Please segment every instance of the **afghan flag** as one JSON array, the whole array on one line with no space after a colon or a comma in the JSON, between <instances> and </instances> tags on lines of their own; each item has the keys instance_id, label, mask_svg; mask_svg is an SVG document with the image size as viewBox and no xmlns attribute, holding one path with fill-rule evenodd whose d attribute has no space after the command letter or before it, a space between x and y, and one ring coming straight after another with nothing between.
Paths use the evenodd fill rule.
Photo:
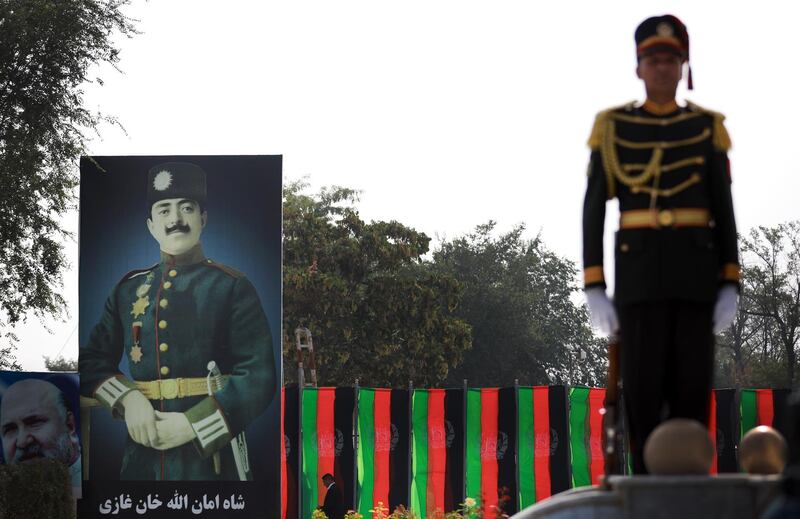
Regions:
<instances>
[{"instance_id":1,"label":"afghan flag","mask_svg":"<svg viewBox=\"0 0 800 519\"><path fill-rule=\"evenodd\" d=\"M572 387L569 392L569 434L571 450L572 483L574 487L598 484L600 478L604 473L604 458L602 444L602 417L601 410L604 405L605 389L600 388Z\"/></svg>"},{"instance_id":2,"label":"afghan flag","mask_svg":"<svg viewBox=\"0 0 800 519\"><path fill-rule=\"evenodd\" d=\"M518 476L519 484L518 501L520 510L543 500L554 494L569 488L569 484L567 468L569 461L565 442L558 440L567 438L566 401L566 394L563 386L539 386L535 387L519 387L517 401L518 431Z\"/></svg>"},{"instance_id":3,"label":"afghan flag","mask_svg":"<svg viewBox=\"0 0 800 519\"><path fill-rule=\"evenodd\" d=\"M738 471L736 456L735 440L739 430L739 413L735 405L736 389L714 389L711 396L709 422L709 434L714 444L716 454L711 469L711 474L724 473L733 473Z\"/></svg>"},{"instance_id":4,"label":"afghan flag","mask_svg":"<svg viewBox=\"0 0 800 519\"><path fill-rule=\"evenodd\" d=\"M365 518L372 517L370 511L380 504L388 509L390 505L389 495L390 489L390 453L392 440L391 421L391 389L359 389L358 400L358 417L357 421L358 435L357 464L358 464L357 509Z\"/></svg>"},{"instance_id":5,"label":"afghan flag","mask_svg":"<svg viewBox=\"0 0 800 519\"><path fill-rule=\"evenodd\" d=\"M483 511L485 519L495 519L499 510L509 515L516 511L516 469L514 448L516 440L516 415L515 388L486 388L482 389L469 389L467 393L466 432L466 495L475 499Z\"/></svg>"},{"instance_id":6,"label":"afghan flag","mask_svg":"<svg viewBox=\"0 0 800 519\"><path fill-rule=\"evenodd\" d=\"M298 517L298 496L297 487L299 468L299 411L298 388L295 386L282 388L281 428L282 426L281 443L281 519L294 519Z\"/></svg>"},{"instance_id":7,"label":"afghan flag","mask_svg":"<svg viewBox=\"0 0 800 519\"><path fill-rule=\"evenodd\" d=\"M463 499L463 440L463 422L464 392L460 389L432 389L428 390L414 390L412 400L412 460L411 509L419 519L425 519L432 516L436 511L447 512L455 509Z\"/></svg>"},{"instance_id":8,"label":"afghan flag","mask_svg":"<svg viewBox=\"0 0 800 519\"><path fill-rule=\"evenodd\" d=\"M744 436L750 429L760 425L765 425L775 428L786 436L786 409L786 403L790 390L786 389L743 389L740 393L740 437Z\"/></svg>"},{"instance_id":9,"label":"afghan flag","mask_svg":"<svg viewBox=\"0 0 800 519\"><path fill-rule=\"evenodd\" d=\"M302 433L301 517L309 518L314 510L324 502L326 488L321 479L324 474L331 473L342 492L345 507L352 507L353 484L353 456L352 441L354 398L354 390L350 388L303 388L302 393L301 427Z\"/></svg>"}]
</instances>

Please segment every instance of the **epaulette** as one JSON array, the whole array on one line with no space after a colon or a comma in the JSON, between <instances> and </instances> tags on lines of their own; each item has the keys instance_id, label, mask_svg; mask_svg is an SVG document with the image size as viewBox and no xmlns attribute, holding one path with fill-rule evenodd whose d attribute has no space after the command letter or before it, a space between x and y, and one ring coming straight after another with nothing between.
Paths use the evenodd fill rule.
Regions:
<instances>
[{"instance_id":1,"label":"epaulette","mask_svg":"<svg viewBox=\"0 0 800 519\"><path fill-rule=\"evenodd\" d=\"M133 270L125 274L120 281L121 282L129 280L148 273L155 269L159 264L158 263L146 268Z\"/></svg>"},{"instance_id":2,"label":"epaulette","mask_svg":"<svg viewBox=\"0 0 800 519\"><path fill-rule=\"evenodd\" d=\"M587 143L591 150L598 150L602 144L607 121L610 114L616 111L622 110L629 111L635 107L635 101L631 101L631 102L604 110L598 113L595 119L591 134Z\"/></svg>"},{"instance_id":3,"label":"epaulette","mask_svg":"<svg viewBox=\"0 0 800 519\"><path fill-rule=\"evenodd\" d=\"M721 151L728 151L732 145L728 132L724 125L725 116L721 113L704 108L687 100L687 107L692 110L706 114L712 117L713 121L713 130L712 141L716 150Z\"/></svg>"},{"instance_id":4,"label":"epaulette","mask_svg":"<svg viewBox=\"0 0 800 519\"><path fill-rule=\"evenodd\" d=\"M205 260L206 265L211 267L216 268L237 279L245 277L243 273L233 268L223 264L215 262L209 258Z\"/></svg>"}]
</instances>

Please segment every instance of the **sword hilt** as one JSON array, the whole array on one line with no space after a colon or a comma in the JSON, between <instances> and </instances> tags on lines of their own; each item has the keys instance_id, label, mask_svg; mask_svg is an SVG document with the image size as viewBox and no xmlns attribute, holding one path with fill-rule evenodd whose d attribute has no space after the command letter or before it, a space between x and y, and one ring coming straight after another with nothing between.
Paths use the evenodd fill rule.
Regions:
<instances>
[{"instance_id":1,"label":"sword hilt","mask_svg":"<svg viewBox=\"0 0 800 519\"><path fill-rule=\"evenodd\" d=\"M222 375L215 361L211 360L207 365L208 372L207 379L208 392L209 396L213 395L217 391L221 390L223 386L223 380Z\"/></svg>"}]
</instances>

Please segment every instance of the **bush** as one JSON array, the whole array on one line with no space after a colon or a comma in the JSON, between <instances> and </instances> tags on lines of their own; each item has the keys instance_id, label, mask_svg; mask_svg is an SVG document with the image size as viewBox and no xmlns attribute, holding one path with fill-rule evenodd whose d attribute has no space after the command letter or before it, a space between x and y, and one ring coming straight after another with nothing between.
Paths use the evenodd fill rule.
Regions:
<instances>
[{"instance_id":1,"label":"bush","mask_svg":"<svg viewBox=\"0 0 800 519\"><path fill-rule=\"evenodd\" d=\"M68 469L62 462L46 459L40 459L17 465L0 465L0 519L75 519L75 502L72 496L71 484Z\"/></svg>"}]
</instances>

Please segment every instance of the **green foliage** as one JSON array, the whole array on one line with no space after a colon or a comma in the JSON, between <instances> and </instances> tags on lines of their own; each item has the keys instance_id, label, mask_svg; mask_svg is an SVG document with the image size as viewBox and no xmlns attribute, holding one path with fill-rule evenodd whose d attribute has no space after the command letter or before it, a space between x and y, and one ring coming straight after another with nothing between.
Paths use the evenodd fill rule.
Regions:
<instances>
[{"instance_id":1,"label":"green foliage","mask_svg":"<svg viewBox=\"0 0 800 519\"><path fill-rule=\"evenodd\" d=\"M61 356L52 358L44 356L44 362L47 370L53 372L78 372L78 359L68 359Z\"/></svg>"},{"instance_id":2,"label":"green foliage","mask_svg":"<svg viewBox=\"0 0 800 519\"><path fill-rule=\"evenodd\" d=\"M57 291L61 283L61 274L66 265L60 242L69 236L61 227L60 216L75 205L74 189L77 184L75 169L78 157L85 151L85 130L96 131L101 122L114 120L88 110L83 105L82 84L89 80L88 72L91 65L102 62L117 64L118 52L110 38L116 32L129 36L135 32L130 22L119 10L128 0L4 0L0 5L0 309L0 327L13 326L29 312L39 317L60 314L64 307L64 299ZM15 340L8 332L0 333L7 343L13 345Z\"/></svg>"},{"instance_id":3,"label":"green foliage","mask_svg":"<svg viewBox=\"0 0 800 519\"><path fill-rule=\"evenodd\" d=\"M305 184L296 182L284 188L284 328L290 335L297 326L305 326L312 330L320 385L350 385L358 378L362 385L405 387L409 381L421 386L435 387L445 379L451 366L459 364L470 345L470 326L452 314L460 299L461 287L451 276L434 271L421 258L428 251L429 237L395 221L364 223L355 208L359 193L350 189L335 187L323 190L315 196L304 194ZM294 338L287 337L284 347L287 382L294 379Z\"/></svg>"},{"instance_id":4,"label":"green foliage","mask_svg":"<svg viewBox=\"0 0 800 519\"><path fill-rule=\"evenodd\" d=\"M307 326L313 333L320 384L352 384L357 377L362 385L403 387L410 381L419 386L459 385L464 377L474 386L511 385L516 378L523 384L578 383L593 385L604 384L606 360L604 341L595 338L588 323L587 310L572 301L578 290L576 265L548 250L540 239L523 239L524 225L495 238L493 222L478 226L473 233L441 244L426 261L430 238L397 222L362 222L355 207L359 194L351 189L333 187L313 196L302 193L306 185L297 181L284 190L284 328L289 334L299 325ZM293 338L285 338L286 380L293 380L295 367Z\"/></svg>"},{"instance_id":5,"label":"green foliage","mask_svg":"<svg viewBox=\"0 0 800 519\"><path fill-rule=\"evenodd\" d=\"M0 519L46 519L59 518L70 519L75 517L75 505L72 495L71 484L68 469L62 462L46 459L40 459L16 465L0 465Z\"/></svg>"},{"instance_id":6,"label":"green foliage","mask_svg":"<svg viewBox=\"0 0 800 519\"><path fill-rule=\"evenodd\" d=\"M548 250L539 237L532 240L522 238L525 228L522 224L499 237L494 236L495 222L477 226L473 233L442 244L434 253L434 270L455 277L465 289L456 314L473 327L473 347L463 364L450 372L450 383L458 383L463 379L476 386L508 385L518 378L521 384L578 383L593 385L604 384L606 361L604 342L594 337L590 327L586 308L575 304L572 299L580 289L576 283L577 271L574 263Z\"/></svg>"},{"instance_id":7,"label":"green foliage","mask_svg":"<svg viewBox=\"0 0 800 519\"><path fill-rule=\"evenodd\" d=\"M17 361L14 354L15 346L17 339L16 335L11 332L7 332L3 333L0 333L0 338L5 338L8 342L7 344L0 346L0 370L9 370L18 371L22 369L22 368Z\"/></svg>"},{"instance_id":8,"label":"green foliage","mask_svg":"<svg viewBox=\"0 0 800 519\"><path fill-rule=\"evenodd\" d=\"M734 323L718 338L716 385L735 387L795 387L797 379L798 348L800 344L800 221L793 221L770 228L761 226L751 230L748 237L740 237L742 253L742 277L738 313Z\"/></svg>"}]
</instances>

